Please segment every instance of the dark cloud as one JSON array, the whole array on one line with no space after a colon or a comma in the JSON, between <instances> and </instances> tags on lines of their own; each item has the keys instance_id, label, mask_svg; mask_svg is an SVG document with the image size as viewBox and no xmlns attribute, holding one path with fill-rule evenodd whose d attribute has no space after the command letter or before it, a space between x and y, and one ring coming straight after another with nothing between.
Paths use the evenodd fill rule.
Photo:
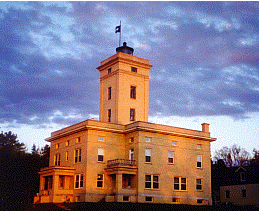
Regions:
<instances>
[{"instance_id":1,"label":"dark cloud","mask_svg":"<svg viewBox=\"0 0 267 211\"><path fill-rule=\"evenodd\" d=\"M0 31L1 35L0 44L0 104L1 110L0 119L1 123L37 125L42 128L51 123L72 124L98 115L99 97L99 74L96 68L102 61L115 53L115 49L118 45L118 34L114 33L115 26L122 20L122 39L135 49L135 55L149 59L153 67L150 72L150 115L174 116L225 115L235 118L245 118L249 112L258 112L259 96L258 90L259 66L259 13L258 2L71 2L0 2Z\"/></svg>"}]
</instances>

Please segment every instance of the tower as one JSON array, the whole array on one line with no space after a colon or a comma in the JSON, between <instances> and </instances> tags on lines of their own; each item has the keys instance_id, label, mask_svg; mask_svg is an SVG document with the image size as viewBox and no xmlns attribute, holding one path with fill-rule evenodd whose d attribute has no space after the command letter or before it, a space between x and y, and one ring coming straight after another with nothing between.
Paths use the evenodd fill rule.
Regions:
<instances>
[{"instance_id":1,"label":"tower","mask_svg":"<svg viewBox=\"0 0 267 211\"><path fill-rule=\"evenodd\" d=\"M147 59L144 59L139 57L133 56L134 49L126 45L124 41L123 46L116 48L116 54L101 62L101 65L97 68L100 72L100 98L99 119L100 121L123 124L128 124L135 121L148 121L149 92L149 70L152 66Z\"/></svg>"}]
</instances>

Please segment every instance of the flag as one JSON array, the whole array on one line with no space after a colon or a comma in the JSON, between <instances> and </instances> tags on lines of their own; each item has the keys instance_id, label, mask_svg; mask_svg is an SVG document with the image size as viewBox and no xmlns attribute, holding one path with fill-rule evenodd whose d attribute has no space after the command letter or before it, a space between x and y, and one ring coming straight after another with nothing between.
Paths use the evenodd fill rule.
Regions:
<instances>
[{"instance_id":1,"label":"flag","mask_svg":"<svg viewBox=\"0 0 267 211\"><path fill-rule=\"evenodd\" d=\"M115 33L120 32L121 32L121 24L120 26L116 26L115 31Z\"/></svg>"}]
</instances>

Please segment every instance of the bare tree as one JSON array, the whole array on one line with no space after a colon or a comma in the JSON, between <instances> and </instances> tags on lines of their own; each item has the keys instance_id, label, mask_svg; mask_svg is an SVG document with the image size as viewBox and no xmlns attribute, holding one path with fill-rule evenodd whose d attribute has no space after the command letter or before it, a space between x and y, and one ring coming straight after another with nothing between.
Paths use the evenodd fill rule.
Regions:
<instances>
[{"instance_id":1,"label":"bare tree","mask_svg":"<svg viewBox=\"0 0 267 211\"><path fill-rule=\"evenodd\" d=\"M239 166L243 164L244 162L249 160L250 158L250 153L249 153L243 148L234 144L231 148L225 146L221 148L223 149L217 150L216 149L215 154L214 158L218 161L220 159L224 160L225 164L229 166Z\"/></svg>"}]
</instances>

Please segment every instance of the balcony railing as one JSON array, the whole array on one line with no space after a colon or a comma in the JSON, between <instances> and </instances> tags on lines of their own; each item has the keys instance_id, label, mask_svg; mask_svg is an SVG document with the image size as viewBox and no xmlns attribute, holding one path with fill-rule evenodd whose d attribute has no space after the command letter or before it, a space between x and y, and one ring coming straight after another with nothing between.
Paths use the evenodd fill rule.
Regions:
<instances>
[{"instance_id":1,"label":"balcony railing","mask_svg":"<svg viewBox=\"0 0 267 211\"><path fill-rule=\"evenodd\" d=\"M113 160L109 160L107 161L107 165L108 167L115 166L134 166L136 165L136 161L135 160L123 159L115 159Z\"/></svg>"}]
</instances>

